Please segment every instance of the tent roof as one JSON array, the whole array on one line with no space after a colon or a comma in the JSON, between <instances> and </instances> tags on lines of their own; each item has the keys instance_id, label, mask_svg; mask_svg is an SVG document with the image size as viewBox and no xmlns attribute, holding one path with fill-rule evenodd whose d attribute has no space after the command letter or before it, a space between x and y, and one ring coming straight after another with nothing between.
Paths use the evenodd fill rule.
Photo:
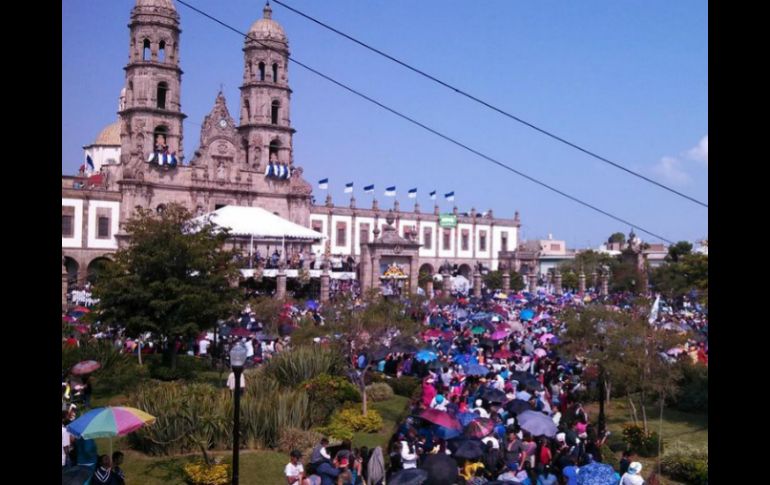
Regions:
<instances>
[{"instance_id":1,"label":"tent roof","mask_svg":"<svg viewBox=\"0 0 770 485\"><path fill-rule=\"evenodd\" d=\"M202 217L210 216L211 222L221 227L229 229L231 235L238 236L253 236L257 238L282 238L300 240L316 240L325 239L324 235L308 228L294 223L259 207L251 207L227 205Z\"/></svg>"}]
</instances>

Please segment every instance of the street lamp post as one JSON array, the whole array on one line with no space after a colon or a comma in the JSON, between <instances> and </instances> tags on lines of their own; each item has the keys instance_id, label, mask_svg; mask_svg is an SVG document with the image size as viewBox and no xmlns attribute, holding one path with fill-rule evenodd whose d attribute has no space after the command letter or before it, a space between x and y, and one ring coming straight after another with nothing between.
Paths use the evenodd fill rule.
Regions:
<instances>
[{"instance_id":1,"label":"street lamp post","mask_svg":"<svg viewBox=\"0 0 770 485\"><path fill-rule=\"evenodd\" d=\"M230 360L235 379L234 390L234 417L233 440L233 462L232 485L238 485L239 481L239 423L240 401L240 387L242 373L247 354L247 350L243 344L239 342L230 350Z\"/></svg>"}]
</instances>

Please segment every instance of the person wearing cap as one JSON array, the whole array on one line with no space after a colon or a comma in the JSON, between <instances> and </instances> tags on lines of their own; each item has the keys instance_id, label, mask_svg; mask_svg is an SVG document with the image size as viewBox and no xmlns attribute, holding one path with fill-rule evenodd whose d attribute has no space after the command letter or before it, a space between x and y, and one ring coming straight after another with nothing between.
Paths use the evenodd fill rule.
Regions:
<instances>
[{"instance_id":1,"label":"person wearing cap","mask_svg":"<svg viewBox=\"0 0 770 485\"><path fill-rule=\"evenodd\" d=\"M476 399L475 403L475 407L470 411L477 413L480 417L485 418L489 418L489 412L483 407L483 403L482 399Z\"/></svg>"},{"instance_id":2,"label":"person wearing cap","mask_svg":"<svg viewBox=\"0 0 770 485\"><path fill-rule=\"evenodd\" d=\"M639 462L632 462L629 466L627 471L621 478L620 485L643 485L645 480L641 477L640 473L642 469L642 464Z\"/></svg>"},{"instance_id":3,"label":"person wearing cap","mask_svg":"<svg viewBox=\"0 0 770 485\"><path fill-rule=\"evenodd\" d=\"M445 398L442 393L438 393L431 402L429 408L441 411L447 411L447 402Z\"/></svg>"},{"instance_id":4,"label":"person wearing cap","mask_svg":"<svg viewBox=\"0 0 770 485\"><path fill-rule=\"evenodd\" d=\"M302 455L300 451L295 449L290 454L290 462L285 467L284 471L288 485L309 485L310 481L305 476L303 465L300 461Z\"/></svg>"}]
</instances>

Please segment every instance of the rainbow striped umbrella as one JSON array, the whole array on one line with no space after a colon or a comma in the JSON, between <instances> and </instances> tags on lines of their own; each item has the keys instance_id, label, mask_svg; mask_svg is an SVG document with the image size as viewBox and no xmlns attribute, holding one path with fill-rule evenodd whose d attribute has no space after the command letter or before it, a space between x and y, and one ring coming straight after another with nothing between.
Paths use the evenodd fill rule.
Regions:
<instances>
[{"instance_id":1,"label":"rainbow striped umbrella","mask_svg":"<svg viewBox=\"0 0 770 485\"><path fill-rule=\"evenodd\" d=\"M145 425L154 422L156 418L138 409L130 407L105 407L91 410L81 416L68 425L68 431L79 438L90 439L107 437L122 436L130 433Z\"/></svg>"}]
</instances>

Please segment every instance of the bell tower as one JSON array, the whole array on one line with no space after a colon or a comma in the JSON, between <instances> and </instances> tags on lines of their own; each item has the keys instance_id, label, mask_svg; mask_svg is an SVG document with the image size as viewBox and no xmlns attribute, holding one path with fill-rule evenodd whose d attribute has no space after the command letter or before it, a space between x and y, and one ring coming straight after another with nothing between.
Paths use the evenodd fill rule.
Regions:
<instances>
[{"instance_id":1,"label":"bell tower","mask_svg":"<svg viewBox=\"0 0 770 485\"><path fill-rule=\"evenodd\" d=\"M289 113L291 90L288 83L288 67L289 47L287 37L282 27L272 19L272 10L268 1L263 10L263 17L254 22L244 43L244 71L240 102L240 125L238 129L243 139L247 165L258 170L263 170L269 162L287 166L293 166L292 137L295 131L291 126Z\"/></svg>"},{"instance_id":2,"label":"bell tower","mask_svg":"<svg viewBox=\"0 0 770 485\"><path fill-rule=\"evenodd\" d=\"M179 57L179 42L180 36L179 17L172 0L137 0L130 16L130 44L128 62L124 69L126 73L125 93L119 113L121 124L121 163L125 166L147 161L151 152L167 150L169 154L174 153L179 160L183 159L183 121L186 116L181 111L181 71Z\"/></svg>"}]
</instances>

